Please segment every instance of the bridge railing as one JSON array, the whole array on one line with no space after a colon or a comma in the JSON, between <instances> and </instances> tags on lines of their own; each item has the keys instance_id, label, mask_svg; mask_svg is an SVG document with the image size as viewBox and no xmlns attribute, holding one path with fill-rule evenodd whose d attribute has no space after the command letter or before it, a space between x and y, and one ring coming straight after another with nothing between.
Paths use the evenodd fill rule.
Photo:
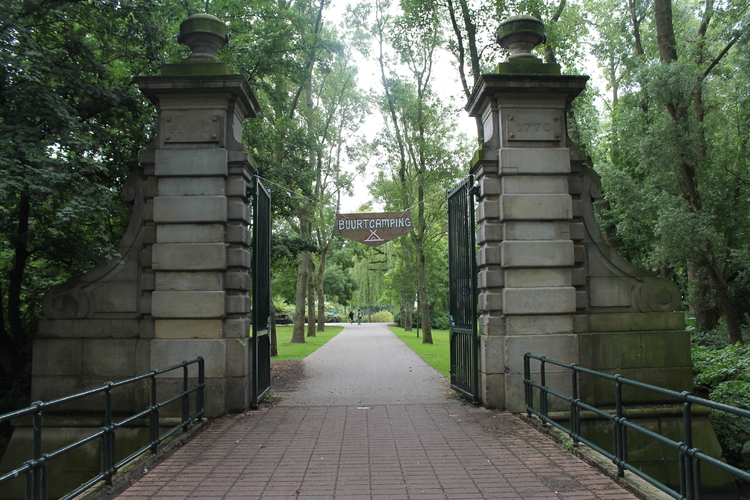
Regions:
<instances>
[{"instance_id":1,"label":"bridge railing","mask_svg":"<svg viewBox=\"0 0 750 500\"><path fill-rule=\"evenodd\" d=\"M7 482L25 473L26 478L25 495L26 500L47 500L48 480L48 462L98 439L101 445L101 471L94 477L73 491L62 497L61 500L71 499L91 488L101 481L111 484L112 478L118 470L147 452L156 452L159 445L171 436L181 430L185 430L192 422L202 419L204 414L204 361L201 357L166 368L153 370L145 374L117 382L109 382L100 387L46 402L36 402L26 408L0 415L0 423L23 417L31 416L33 437L31 457L19 467L1 476L0 484ZM42 453L43 414L61 405L98 394L104 394L104 426L94 433L82 439L49 453ZM117 422L113 422L112 390L147 379L150 380L150 405L143 410ZM117 463L115 456L115 431L141 418L148 418L149 443ZM157 376L162 374L182 369L182 392L161 402L157 401ZM167 405L180 401L181 413L180 423L160 436L160 409ZM188 388L188 366L198 364L198 373L197 382L192 388ZM190 413L190 394L195 394L195 413Z\"/></svg>"},{"instance_id":2,"label":"bridge railing","mask_svg":"<svg viewBox=\"0 0 750 500\"><path fill-rule=\"evenodd\" d=\"M612 461L617 466L619 477L629 471L676 499L701 500L701 463L708 463L744 481L750 481L749 473L705 454L693 445L692 430L692 407L698 405L750 419L750 411L697 397L688 392L678 392L640 382L617 375L613 375L527 353L524 356L524 371L525 405L528 416L535 415L545 424L552 425L569 435L575 444L581 442ZM644 390L674 399L682 403L683 441L678 442L638 425L624 416L623 385ZM637 468L628 462L627 430L642 434L676 450L679 454L680 491L678 492ZM615 395L614 413L596 407L586 403L579 398L579 374L585 374L612 381ZM612 423L614 443L614 454L581 436L581 410L588 411ZM548 388L546 381L546 365L553 365L571 370L571 394L567 395ZM568 402L570 407L569 428L549 416L549 396ZM531 360L540 361L539 384L531 379ZM539 392L539 410L534 408L534 388Z\"/></svg>"}]
</instances>

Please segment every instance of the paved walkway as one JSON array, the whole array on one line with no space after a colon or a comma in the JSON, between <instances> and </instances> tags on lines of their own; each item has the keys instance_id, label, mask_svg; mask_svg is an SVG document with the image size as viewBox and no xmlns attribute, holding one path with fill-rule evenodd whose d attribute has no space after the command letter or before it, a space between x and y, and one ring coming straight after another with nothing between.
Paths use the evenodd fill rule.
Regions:
<instances>
[{"instance_id":1,"label":"paved walkway","mask_svg":"<svg viewBox=\"0 0 750 500\"><path fill-rule=\"evenodd\" d=\"M308 377L297 392L283 395L282 405L244 414L222 417L117 497L123 499L302 499L306 500L567 499L637 499L604 476L567 452L514 415L489 411L449 400L446 380L417 357L382 325L347 325L344 331L305 361Z\"/></svg>"}]
</instances>

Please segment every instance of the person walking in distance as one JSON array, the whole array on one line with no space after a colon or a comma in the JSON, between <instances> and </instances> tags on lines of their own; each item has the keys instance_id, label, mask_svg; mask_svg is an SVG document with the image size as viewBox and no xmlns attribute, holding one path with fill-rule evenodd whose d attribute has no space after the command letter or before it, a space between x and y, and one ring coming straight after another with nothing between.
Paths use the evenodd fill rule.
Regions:
<instances>
[{"instance_id":1,"label":"person walking in distance","mask_svg":"<svg viewBox=\"0 0 750 500\"><path fill-rule=\"evenodd\" d=\"M354 322L354 312L350 310L349 314L350 324L353 324Z\"/></svg>"},{"instance_id":2,"label":"person walking in distance","mask_svg":"<svg viewBox=\"0 0 750 500\"><path fill-rule=\"evenodd\" d=\"M358 309L357 316L357 324L360 325L361 325L362 317L362 313L360 309Z\"/></svg>"}]
</instances>

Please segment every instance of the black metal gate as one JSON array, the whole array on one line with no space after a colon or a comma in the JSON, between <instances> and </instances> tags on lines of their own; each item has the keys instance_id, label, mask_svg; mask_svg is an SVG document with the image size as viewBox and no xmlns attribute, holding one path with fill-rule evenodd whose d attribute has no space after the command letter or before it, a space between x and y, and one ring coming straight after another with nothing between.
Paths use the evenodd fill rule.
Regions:
<instances>
[{"instance_id":1,"label":"black metal gate","mask_svg":"<svg viewBox=\"0 0 750 500\"><path fill-rule=\"evenodd\" d=\"M475 244L475 219L473 197L474 176L470 176L448 194L449 275L450 330L451 387L471 398L475 403L479 403L479 392L478 347L476 301L477 294Z\"/></svg>"},{"instance_id":2,"label":"black metal gate","mask_svg":"<svg viewBox=\"0 0 750 500\"><path fill-rule=\"evenodd\" d=\"M252 372L250 408L257 409L258 404L270 387L270 325L271 303L271 277L270 266L271 250L270 246L271 238L271 218L270 193L256 176L254 189L253 206L252 277L253 284L252 293L253 298L252 317L251 374Z\"/></svg>"}]
</instances>

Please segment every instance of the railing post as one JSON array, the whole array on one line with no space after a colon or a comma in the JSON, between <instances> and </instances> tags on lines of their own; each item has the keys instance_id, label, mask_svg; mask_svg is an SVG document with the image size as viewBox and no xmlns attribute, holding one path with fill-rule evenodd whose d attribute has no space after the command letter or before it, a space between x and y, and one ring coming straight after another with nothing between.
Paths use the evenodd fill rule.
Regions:
<instances>
[{"instance_id":1,"label":"railing post","mask_svg":"<svg viewBox=\"0 0 750 500\"><path fill-rule=\"evenodd\" d=\"M41 452L42 434L42 402L37 402L32 405L37 408L32 418L33 432L33 449L32 454L33 466L31 474L32 478L31 483L31 498L35 500L43 500L43 483L45 478L42 469L45 465Z\"/></svg>"},{"instance_id":2,"label":"railing post","mask_svg":"<svg viewBox=\"0 0 750 500\"><path fill-rule=\"evenodd\" d=\"M188 365L185 360L183 363L183 384L181 400L181 420L183 428L183 432L187 430L189 419L189 404L188 381Z\"/></svg>"},{"instance_id":3,"label":"railing post","mask_svg":"<svg viewBox=\"0 0 750 500\"><path fill-rule=\"evenodd\" d=\"M533 388L530 383L531 379L530 362L530 353L524 353L524 379L525 401L526 406L527 410L527 417L531 419L533 407Z\"/></svg>"},{"instance_id":4,"label":"railing post","mask_svg":"<svg viewBox=\"0 0 750 500\"><path fill-rule=\"evenodd\" d=\"M624 477L624 469L623 464L626 463L626 437L625 428L622 424L623 415L622 394L622 384L618 373L615 377L615 389L616 415L614 421L614 434L615 463L618 468L618 477Z\"/></svg>"},{"instance_id":5,"label":"railing post","mask_svg":"<svg viewBox=\"0 0 750 500\"><path fill-rule=\"evenodd\" d=\"M159 439L159 410L157 402L156 377L156 370L152 370L150 379L151 381L151 404L149 418L149 439L150 449L152 453L156 453Z\"/></svg>"},{"instance_id":6,"label":"railing post","mask_svg":"<svg viewBox=\"0 0 750 500\"><path fill-rule=\"evenodd\" d=\"M684 495L689 500L694 500L696 491L693 474L694 460L693 454L692 423L692 413L691 409L692 405L687 399L688 391L682 392L683 400L683 439L684 447L680 447L680 452L684 457L684 461L680 461L683 465L684 469L680 471L682 483L682 477L684 473L685 490Z\"/></svg>"},{"instance_id":7,"label":"railing post","mask_svg":"<svg viewBox=\"0 0 750 500\"><path fill-rule=\"evenodd\" d=\"M572 372L571 384L572 386L572 395L570 407L570 427L573 434L572 438L574 446L577 446L579 442L578 438L580 434L580 409L578 406L578 381L576 368L577 364L574 363L570 365Z\"/></svg>"},{"instance_id":8,"label":"railing post","mask_svg":"<svg viewBox=\"0 0 750 500\"><path fill-rule=\"evenodd\" d=\"M547 425L548 411L548 404L546 380L546 368L545 363L546 359L543 355L540 360L540 368L541 372L540 385L541 386L540 393L540 411L543 417L542 424L543 427Z\"/></svg>"},{"instance_id":9,"label":"railing post","mask_svg":"<svg viewBox=\"0 0 750 500\"><path fill-rule=\"evenodd\" d=\"M101 444L101 471L107 484L111 486L114 473L115 459L115 447L114 430L112 426L112 399L111 390L112 382L105 383L105 408L103 433Z\"/></svg>"},{"instance_id":10,"label":"railing post","mask_svg":"<svg viewBox=\"0 0 750 500\"><path fill-rule=\"evenodd\" d=\"M198 417L202 419L204 412L204 360L202 357L198 357L198 381L199 387L197 396L196 401L196 408Z\"/></svg>"}]
</instances>

